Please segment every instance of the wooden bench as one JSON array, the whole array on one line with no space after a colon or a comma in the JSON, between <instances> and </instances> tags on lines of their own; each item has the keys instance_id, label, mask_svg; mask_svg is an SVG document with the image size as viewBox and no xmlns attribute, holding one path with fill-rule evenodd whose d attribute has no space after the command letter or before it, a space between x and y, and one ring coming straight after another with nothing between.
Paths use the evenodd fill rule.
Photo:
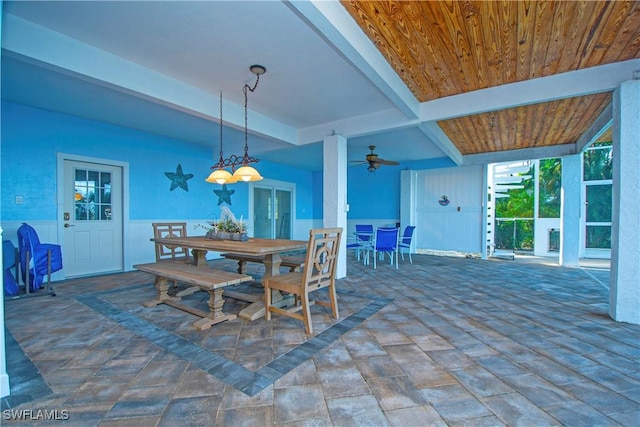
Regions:
<instances>
[{"instance_id":1,"label":"wooden bench","mask_svg":"<svg viewBox=\"0 0 640 427\"><path fill-rule=\"evenodd\" d=\"M213 269L178 263L157 262L153 263L135 265L132 267L156 276L155 285L157 292L156 298L144 303L144 307L151 307L161 304L166 304L202 318L192 325L197 329L202 330L210 328L214 324L237 318L235 314L227 314L222 311L224 303L223 294L223 287L253 280L251 276ZM196 287L209 293L209 313L178 303L181 298L168 295L169 283L172 279Z\"/></svg>"},{"instance_id":2,"label":"wooden bench","mask_svg":"<svg viewBox=\"0 0 640 427\"><path fill-rule=\"evenodd\" d=\"M246 263L250 262L263 264L264 260L263 256L234 253L223 253L221 256L227 259L238 260L238 274L245 274L246 270ZM284 267L288 267L290 272L300 271L304 267L305 257L303 256L298 257L294 256L283 256L280 266Z\"/></svg>"}]
</instances>

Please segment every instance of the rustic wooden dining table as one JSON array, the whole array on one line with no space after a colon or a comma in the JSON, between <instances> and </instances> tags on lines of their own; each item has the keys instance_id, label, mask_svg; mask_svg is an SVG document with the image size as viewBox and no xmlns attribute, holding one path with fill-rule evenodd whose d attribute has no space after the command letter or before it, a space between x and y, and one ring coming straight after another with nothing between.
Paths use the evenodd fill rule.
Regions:
<instances>
[{"instance_id":1,"label":"rustic wooden dining table","mask_svg":"<svg viewBox=\"0 0 640 427\"><path fill-rule=\"evenodd\" d=\"M169 246L187 247L191 249L195 266L209 268L206 257L207 252L228 252L252 255L263 256L265 268L264 278L280 274L281 253L289 251L302 250L307 248L307 241L300 240L278 239L252 238L246 241L219 240L207 238L203 236L190 236L186 237L156 238L150 239L157 244ZM238 317L249 320L254 320L264 316L264 301L262 296L250 295L243 293L225 290L224 295L233 298L253 303L238 313ZM274 291L273 298L277 305L284 306L291 303L292 298L283 298L278 291Z\"/></svg>"}]
</instances>

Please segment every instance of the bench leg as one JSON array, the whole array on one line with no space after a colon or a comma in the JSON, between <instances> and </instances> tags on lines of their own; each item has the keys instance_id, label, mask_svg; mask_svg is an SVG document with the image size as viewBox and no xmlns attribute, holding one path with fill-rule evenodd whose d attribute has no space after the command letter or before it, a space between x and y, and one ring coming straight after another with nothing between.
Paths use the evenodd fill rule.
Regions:
<instances>
[{"instance_id":1,"label":"bench leg","mask_svg":"<svg viewBox=\"0 0 640 427\"><path fill-rule=\"evenodd\" d=\"M155 299L142 303L146 307L152 307L162 303L167 300L179 300L179 298L172 297L168 295L169 284L167 279L163 277L156 276L155 285L157 291L157 295Z\"/></svg>"},{"instance_id":2,"label":"bench leg","mask_svg":"<svg viewBox=\"0 0 640 427\"><path fill-rule=\"evenodd\" d=\"M193 325L195 329L202 330L208 329L213 325L224 321L236 319L238 317L233 314L227 314L223 312L224 298L222 297L223 293L223 288L212 290L208 290L210 296L208 301L209 311L208 316L196 321Z\"/></svg>"}]
</instances>

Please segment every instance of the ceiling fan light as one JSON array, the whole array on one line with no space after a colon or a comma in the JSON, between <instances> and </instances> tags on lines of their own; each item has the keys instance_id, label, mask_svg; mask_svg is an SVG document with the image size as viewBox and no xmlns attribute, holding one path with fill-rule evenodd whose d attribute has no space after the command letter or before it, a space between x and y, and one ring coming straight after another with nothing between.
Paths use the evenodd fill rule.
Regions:
<instances>
[{"instance_id":1,"label":"ceiling fan light","mask_svg":"<svg viewBox=\"0 0 640 427\"><path fill-rule=\"evenodd\" d=\"M258 181L263 179L263 178L256 169L250 166L245 165L241 167L234 172L233 176L240 179L245 182Z\"/></svg>"},{"instance_id":2,"label":"ceiling fan light","mask_svg":"<svg viewBox=\"0 0 640 427\"><path fill-rule=\"evenodd\" d=\"M205 180L206 182L222 184L228 183L228 179L232 177L231 173L224 169L217 169L212 172Z\"/></svg>"}]
</instances>

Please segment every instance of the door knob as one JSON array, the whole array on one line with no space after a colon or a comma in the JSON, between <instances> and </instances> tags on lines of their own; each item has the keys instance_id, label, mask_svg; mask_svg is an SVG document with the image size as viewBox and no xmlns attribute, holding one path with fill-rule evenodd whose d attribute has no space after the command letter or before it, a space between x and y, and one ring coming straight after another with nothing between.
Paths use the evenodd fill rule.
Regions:
<instances>
[{"instance_id":1,"label":"door knob","mask_svg":"<svg viewBox=\"0 0 640 427\"><path fill-rule=\"evenodd\" d=\"M68 223L65 223L64 226L66 228L68 228L74 226L76 225L72 225Z\"/></svg>"}]
</instances>

